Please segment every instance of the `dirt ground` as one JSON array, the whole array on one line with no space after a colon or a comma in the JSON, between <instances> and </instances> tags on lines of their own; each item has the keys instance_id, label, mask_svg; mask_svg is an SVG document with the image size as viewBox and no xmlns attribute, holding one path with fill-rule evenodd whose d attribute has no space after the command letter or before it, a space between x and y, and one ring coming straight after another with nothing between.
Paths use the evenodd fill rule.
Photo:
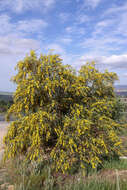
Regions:
<instances>
[{"instance_id":1,"label":"dirt ground","mask_svg":"<svg viewBox=\"0 0 127 190\"><path fill-rule=\"evenodd\" d=\"M3 139L3 138L6 134L8 129L9 123L5 122L0 122L0 160L1 160L4 150L3 145L3 141L2 143Z\"/></svg>"}]
</instances>

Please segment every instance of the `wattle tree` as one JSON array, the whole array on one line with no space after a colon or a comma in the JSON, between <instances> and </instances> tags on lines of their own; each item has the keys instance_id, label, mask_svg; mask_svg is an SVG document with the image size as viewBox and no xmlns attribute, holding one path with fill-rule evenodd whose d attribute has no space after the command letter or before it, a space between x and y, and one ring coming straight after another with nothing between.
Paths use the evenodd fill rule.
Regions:
<instances>
[{"instance_id":1,"label":"wattle tree","mask_svg":"<svg viewBox=\"0 0 127 190\"><path fill-rule=\"evenodd\" d=\"M34 51L31 51L30 55L25 57L23 61L19 61L16 67L18 73L13 77L13 81L18 85L14 97L14 103L9 110L7 118L12 114L16 117L15 121L11 122L9 130L4 140L5 144L5 153L4 158L6 159L14 157L19 154L23 154L27 160L36 160L36 161L48 159L50 158L55 169L63 172L67 171L77 163L78 163L79 167L86 168L88 165L94 168L100 163L103 163L103 156L110 156L115 154L120 155L120 150L121 142L118 137L117 131L121 126L114 118L114 110L116 103L116 99L113 86L115 80L117 80L117 74L106 71L103 73L97 70L94 63L88 63L81 67L78 73L69 65L63 65L59 55L42 55L38 58Z\"/></svg>"}]
</instances>

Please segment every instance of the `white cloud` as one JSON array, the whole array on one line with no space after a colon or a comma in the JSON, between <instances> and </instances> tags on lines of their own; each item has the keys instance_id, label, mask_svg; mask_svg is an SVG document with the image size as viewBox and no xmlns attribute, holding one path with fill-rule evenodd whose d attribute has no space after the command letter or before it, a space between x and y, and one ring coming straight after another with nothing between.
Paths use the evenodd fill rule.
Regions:
<instances>
[{"instance_id":1,"label":"white cloud","mask_svg":"<svg viewBox=\"0 0 127 190\"><path fill-rule=\"evenodd\" d=\"M83 64L84 61L84 63L94 61L98 64L105 68L116 69L114 70L121 69L127 69L127 54L122 54L120 55L103 56L94 56L96 55L92 56L93 55L85 56L87 55L81 56L80 60Z\"/></svg>"},{"instance_id":2,"label":"white cloud","mask_svg":"<svg viewBox=\"0 0 127 190\"><path fill-rule=\"evenodd\" d=\"M115 5L112 7L106 10L102 16L104 18L108 18L108 19L111 24L112 21L112 26L110 25L112 27L111 29L113 34L119 34L117 35L121 34L119 35L124 36L126 37L127 35L127 2L126 2L121 6ZM104 19L106 20L107 20L107 19Z\"/></svg>"},{"instance_id":3,"label":"white cloud","mask_svg":"<svg viewBox=\"0 0 127 190\"><path fill-rule=\"evenodd\" d=\"M65 44L70 44L72 42L72 38L63 38L59 41Z\"/></svg>"},{"instance_id":4,"label":"white cloud","mask_svg":"<svg viewBox=\"0 0 127 190\"><path fill-rule=\"evenodd\" d=\"M18 13L33 9L39 8L41 11L41 9L45 10L43 9L48 9L52 7L52 6L55 2L55 0L29 0L31 1L27 0L12 0L14 1L10 0L1 0L0 3L0 9L2 10L6 10L8 9L14 12L17 12Z\"/></svg>"},{"instance_id":5,"label":"white cloud","mask_svg":"<svg viewBox=\"0 0 127 190\"><path fill-rule=\"evenodd\" d=\"M94 30L93 34L92 32L93 36L100 34L101 35L103 35L101 34L106 35L104 34L109 32L110 33L109 36L111 36L111 29L113 34L114 32L114 28L116 28L117 22L117 20L115 19L104 19L96 23L95 28L94 26Z\"/></svg>"},{"instance_id":6,"label":"white cloud","mask_svg":"<svg viewBox=\"0 0 127 190\"><path fill-rule=\"evenodd\" d=\"M104 19L106 20L99 21L96 25L96 27L107 27L114 23L113 21L115 20L108 19Z\"/></svg>"},{"instance_id":7,"label":"white cloud","mask_svg":"<svg viewBox=\"0 0 127 190\"><path fill-rule=\"evenodd\" d=\"M2 30L0 30L0 54L3 55L24 54L24 52L28 52L31 49L36 49L40 48L40 44L38 40L32 39L31 34L32 33L34 33L39 34L41 29L41 32L43 32L43 27L44 29L47 25L48 24L44 21L40 19L22 20L20 20L16 22L11 22L11 17L8 17L10 16L4 14L0 16L0 28L2 28Z\"/></svg>"},{"instance_id":8,"label":"white cloud","mask_svg":"<svg viewBox=\"0 0 127 190\"><path fill-rule=\"evenodd\" d=\"M74 32L75 28L73 27L69 27L71 26L67 27L66 26L65 30L67 33L71 33Z\"/></svg>"},{"instance_id":9,"label":"white cloud","mask_svg":"<svg viewBox=\"0 0 127 190\"><path fill-rule=\"evenodd\" d=\"M4 36L8 34L15 33L16 33L23 36L29 33L34 33L34 32L38 33L42 32L44 28L48 26L48 25L44 20L40 19L36 19L24 20L20 20L16 22L11 23L11 17L10 17L7 15L1 15L0 18L0 28L2 28L2 30L0 30L0 35L4 35Z\"/></svg>"},{"instance_id":10,"label":"white cloud","mask_svg":"<svg viewBox=\"0 0 127 190\"><path fill-rule=\"evenodd\" d=\"M18 36L14 35L9 35L5 37L0 37L0 55L9 55L7 56L14 55L24 55L27 51L28 53L30 49L39 49L40 47L40 43L36 40L24 38L19 38Z\"/></svg>"},{"instance_id":11,"label":"white cloud","mask_svg":"<svg viewBox=\"0 0 127 190\"><path fill-rule=\"evenodd\" d=\"M93 8L96 8L99 4L101 1L102 0L84 0L84 2L85 6L89 6Z\"/></svg>"},{"instance_id":12,"label":"white cloud","mask_svg":"<svg viewBox=\"0 0 127 190\"><path fill-rule=\"evenodd\" d=\"M0 35L4 35L10 33L11 32L13 27L11 23L10 22L10 17L8 15L4 14L2 15L0 15L0 28L3 30L0 30Z\"/></svg>"},{"instance_id":13,"label":"white cloud","mask_svg":"<svg viewBox=\"0 0 127 190\"><path fill-rule=\"evenodd\" d=\"M116 5L114 8L108 9L110 13L115 13L115 16L112 16L110 19L110 14L105 17L100 18L98 22L94 24L93 25L93 32L89 34L92 35L88 38L84 38L84 41L82 38L81 44L80 42L81 47L88 50L88 51L97 52L101 55L103 52L104 56L106 53L107 55L112 53L113 54L116 52L114 51L120 52L120 51L124 53L126 50L127 39L126 41L127 33L127 12L124 10L127 10L127 7L125 3L125 7L123 6L116 7ZM117 10L118 12L115 11Z\"/></svg>"},{"instance_id":14,"label":"white cloud","mask_svg":"<svg viewBox=\"0 0 127 190\"><path fill-rule=\"evenodd\" d=\"M124 2L126 3L121 6L114 5L114 6L106 10L102 16L104 17L105 16L110 16L115 14L119 14L121 11L121 13L127 11L127 2Z\"/></svg>"},{"instance_id":15,"label":"white cloud","mask_svg":"<svg viewBox=\"0 0 127 190\"><path fill-rule=\"evenodd\" d=\"M68 64L74 66L73 64L75 57L75 55L70 54L67 52L66 51L65 47L64 49L62 45L55 43L53 44L49 44L46 46L44 47L50 52L52 49L53 53L59 54L60 55L60 59L61 57L63 61L63 64L67 65Z\"/></svg>"},{"instance_id":16,"label":"white cloud","mask_svg":"<svg viewBox=\"0 0 127 190\"><path fill-rule=\"evenodd\" d=\"M84 28L85 27L79 27L75 25L73 26L69 26L65 28L66 33L70 34L74 34L78 36L79 35L84 35L86 32Z\"/></svg>"},{"instance_id":17,"label":"white cloud","mask_svg":"<svg viewBox=\"0 0 127 190\"><path fill-rule=\"evenodd\" d=\"M16 22L12 21L11 17L5 14L4 14L0 16L0 29L1 27L0 34L0 55L1 61L0 66L0 70L1 82L3 79L4 83L0 83L0 88L7 91L9 90L11 91L15 89L14 85L11 84L13 83L9 83L10 78L14 75L14 68L16 64L19 60L22 60L25 55L32 49L36 50L38 52L40 49L41 45L39 40L34 39L31 35L31 33L36 33L36 36L40 34L40 31L43 32L43 30L47 25L47 24L44 20L40 19L23 20L19 20Z\"/></svg>"},{"instance_id":18,"label":"white cloud","mask_svg":"<svg viewBox=\"0 0 127 190\"><path fill-rule=\"evenodd\" d=\"M72 16L68 13L64 12L62 13L61 14L60 12L59 17L62 22L66 22L69 18L70 17Z\"/></svg>"},{"instance_id":19,"label":"white cloud","mask_svg":"<svg viewBox=\"0 0 127 190\"><path fill-rule=\"evenodd\" d=\"M0 89L4 91L11 91L15 90L16 86L11 82L9 82L12 76L13 76L16 74L14 70L15 67L18 61L23 59L27 52L28 54L31 49L37 50L40 49L40 45L39 41L31 39L23 38L24 37L19 37L19 35L14 34L10 34L4 37L2 35L0 38L0 60L1 58L0 67L0 78L1 82L0 85Z\"/></svg>"},{"instance_id":20,"label":"white cloud","mask_svg":"<svg viewBox=\"0 0 127 190\"><path fill-rule=\"evenodd\" d=\"M99 4L101 1L102 0L84 0L82 1L82 5L81 9L85 7L83 6L87 7L96 8ZM76 0L77 3L81 2L81 0Z\"/></svg>"},{"instance_id":21,"label":"white cloud","mask_svg":"<svg viewBox=\"0 0 127 190\"><path fill-rule=\"evenodd\" d=\"M82 48L93 51L97 51L101 53L103 50L103 53L107 51L107 52L114 49L115 47L116 49L120 47L116 46L117 45L124 44L126 43L125 40L117 40L119 39L111 36L106 37L108 36L106 35L103 36L101 37L102 36L98 37L92 37L84 40L84 41L82 40L81 44L80 44Z\"/></svg>"},{"instance_id":22,"label":"white cloud","mask_svg":"<svg viewBox=\"0 0 127 190\"><path fill-rule=\"evenodd\" d=\"M63 47L58 44L54 43L52 44L50 44L46 46L46 48L48 51L53 50L54 53L57 53L63 55L61 54L65 54L65 50L62 48Z\"/></svg>"},{"instance_id":23,"label":"white cloud","mask_svg":"<svg viewBox=\"0 0 127 190\"><path fill-rule=\"evenodd\" d=\"M118 19L118 23L116 29L115 33L116 32L118 34L120 34L125 37L127 36L127 12L123 12L119 17Z\"/></svg>"},{"instance_id":24,"label":"white cloud","mask_svg":"<svg viewBox=\"0 0 127 190\"><path fill-rule=\"evenodd\" d=\"M117 21L117 18L111 19L112 20L108 19L102 20L96 23L93 27L93 31L94 32L90 33L90 37L84 38L83 37L80 43L80 47L83 48L89 52L89 51L95 53L93 52L98 52L98 54L103 55L101 54L106 55L111 54L111 50L113 54L116 51L120 51L126 48L126 45L127 41L125 37L126 34L127 36L127 23L126 16L125 14L123 19L120 15Z\"/></svg>"},{"instance_id":25,"label":"white cloud","mask_svg":"<svg viewBox=\"0 0 127 190\"><path fill-rule=\"evenodd\" d=\"M43 6L49 7L55 3L55 0L42 0L42 3L45 5ZM40 2L41 4L41 1Z\"/></svg>"},{"instance_id":26,"label":"white cloud","mask_svg":"<svg viewBox=\"0 0 127 190\"><path fill-rule=\"evenodd\" d=\"M25 55L32 49L36 50L36 51L40 50L41 45L39 40L33 39L31 35L31 33L36 33L37 36L40 32L40 29L43 33L43 28L44 28L48 25L43 20L37 19L25 20L21 20L13 23L10 16L4 14L0 16L0 26L1 30L0 31L0 56L1 60L0 67L0 77L1 81L5 81L0 83L0 89L7 91L11 91L15 90L15 86L11 83L9 81L12 76L15 75L14 67L19 60L22 60Z\"/></svg>"},{"instance_id":27,"label":"white cloud","mask_svg":"<svg viewBox=\"0 0 127 190\"><path fill-rule=\"evenodd\" d=\"M77 18L76 19L76 23L79 24L85 23L89 21L90 21L90 17L87 15L83 14L79 14Z\"/></svg>"},{"instance_id":28,"label":"white cloud","mask_svg":"<svg viewBox=\"0 0 127 190\"><path fill-rule=\"evenodd\" d=\"M124 72L123 77L127 77L127 73L125 73Z\"/></svg>"},{"instance_id":29,"label":"white cloud","mask_svg":"<svg viewBox=\"0 0 127 190\"><path fill-rule=\"evenodd\" d=\"M30 32L36 32L40 30L41 28L45 28L48 24L46 22L41 19L33 19L31 20L22 20L18 22L17 22L16 26L17 24L17 30L27 32L27 33Z\"/></svg>"},{"instance_id":30,"label":"white cloud","mask_svg":"<svg viewBox=\"0 0 127 190\"><path fill-rule=\"evenodd\" d=\"M113 55L105 58L105 56L102 63L111 65L111 67L118 69L127 69L127 54L123 55Z\"/></svg>"}]
</instances>

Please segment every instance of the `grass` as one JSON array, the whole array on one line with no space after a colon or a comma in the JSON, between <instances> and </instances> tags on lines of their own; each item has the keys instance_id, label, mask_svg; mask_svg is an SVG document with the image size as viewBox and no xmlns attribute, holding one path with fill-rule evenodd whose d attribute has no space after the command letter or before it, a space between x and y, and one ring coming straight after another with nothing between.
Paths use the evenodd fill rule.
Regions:
<instances>
[{"instance_id":1,"label":"grass","mask_svg":"<svg viewBox=\"0 0 127 190\"><path fill-rule=\"evenodd\" d=\"M84 177L80 171L78 174L74 175L64 175L60 173L56 176L53 170L48 163L41 162L40 164L35 163L37 162L23 164L22 159L16 158L18 159L8 161L7 163L3 165L4 168L6 168L6 171L3 176L4 178L2 183L0 181L0 184L5 183L9 184L14 185L15 190L85 190L117 190L116 179L115 169L122 170L127 170L127 160L111 160L110 162L106 162L104 163L104 167L99 173L95 171L90 171L90 175L88 177ZM120 178L120 190L127 190L127 180L125 181L124 182L125 178ZM112 176L109 178L105 178L109 173L104 172L107 171L114 171L114 173L110 173Z\"/></svg>"},{"instance_id":2,"label":"grass","mask_svg":"<svg viewBox=\"0 0 127 190\"><path fill-rule=\"evenodd\" d=\"M114 169L123 170L121 169L127 170L127 160L121 159L119 160L117 160L105 161L103 167L106 169Z\"/></svg>"},{"instance_id":3,"label":"grass","mask_svg":"<svg viewBox=\"0 0 127 190\"><path fill-rule=\"evenodd\" d=\"M81 181L82 182L77 183L79 184L73 185L69 188L67 186L66 190L117 190L117 186L116 184L112 184L106 181L101 182L97 181L92 181L88 183L85 183ZM125 184L125 182L121 182L123 183L120 183L120 189L123 190L127 190L127 181Z\"/></svg>"},{"instance_id":4,"label":"grass","mask_svg":"<svg viewBox=\"0 0 127 190\"><path fill-rule=\"evenodd\" d=\"M42 187L44 187L51 190L54 184L53 176L51 174L51 170L49 166L43 164L43 166L40 166L38 165L34 162L30 164L28 163L24 164L20 158L16 158L16 159L8 161L7 163L2 166L6 168L6 172L3 176L4 180L3 181L10 184L15 186L15 190L42 190Z\"/></svg>"}]
</instances>

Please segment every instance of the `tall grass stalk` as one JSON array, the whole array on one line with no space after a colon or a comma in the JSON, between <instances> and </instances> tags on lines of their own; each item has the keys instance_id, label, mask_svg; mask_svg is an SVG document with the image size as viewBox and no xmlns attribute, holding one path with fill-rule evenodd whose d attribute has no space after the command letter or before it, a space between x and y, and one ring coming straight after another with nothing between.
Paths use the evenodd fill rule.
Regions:
<instances>
[{"instance_id":1,"label":"tall grass stalk","mask_svg":"<svg viewBox=\"0 0 127 190\"><path fill-rule=\"evenodd\" d=\"M120 190L119 180L119 176L117 168L115 171L116 171L116 178L117 190Z\"/></svg>"}]
</instances>

